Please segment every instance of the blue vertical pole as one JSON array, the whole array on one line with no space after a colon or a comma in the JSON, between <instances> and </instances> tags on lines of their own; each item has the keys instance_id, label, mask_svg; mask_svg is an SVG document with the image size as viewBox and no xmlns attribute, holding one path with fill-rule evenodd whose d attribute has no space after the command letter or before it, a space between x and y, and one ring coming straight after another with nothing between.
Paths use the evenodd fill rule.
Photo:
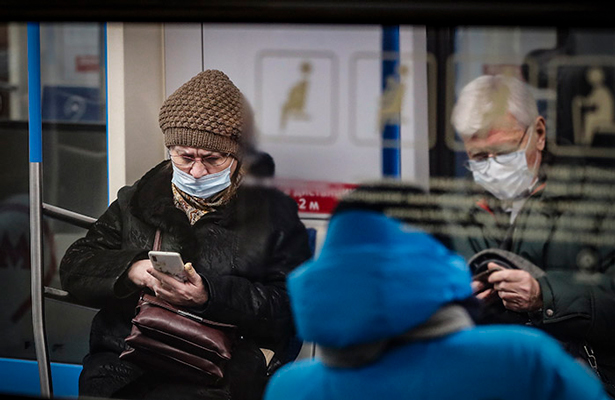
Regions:
<instances>
[{"instance_id":1,"label":"blue vertical pole","mask_svg":"<svg viewBox=\"0 0 615 400\"><path fill-rule=\"evenodd\" d=\"M399 179L401 175L400 138L400 124L401 116L398 114L396 118L384 118L384 122L382 134L382 174L384 178L392 178ZM391 90L391 84L395 83L398 85L400 81L399 72L399 26L383 26L382 37L382 83L383 95L387 90Z\"/></svg>"},{"instance_id":2,"label":"blue vertical pole","mask_svg":"<svg viewBox=\"0 0 615 400\"><path fill-rule=\"evenodd\" d=\"M52 384L46 337L44 315L44 288L43 284L44 270L43 266L42 225L42 144L40 48L40 28L39 23L30 22L27 26L28 80L29 138L29 170L30 236L31 280L32 314L33 332L40 379L41 397L46 398L52 398Z\"/></svg>"},{"instance_id":3,"label":"blue vertical pole","mask_svg":"<svg viewBox=\"0 0 615 400\"><path fill-rule=\"evenodd\" d=\"M110 198L109 194L110 182L110 163L109 156L110 150L109 137L109 125L108 86L108 28L107 23L103 23L104 49L103 53L104 55L103 67L104 69L105 91L105 120L107 143L107 202L109 203Z\"/></svg>"},{"instance_id":4,"label":"blue vertical pole","mask_svg":"<svg viewBox=\"0 0 615 400\"><path fill-rule=\"evenodd\" d=\"M28 98L29 102L28 106L29 110L29 162L42 163L42 131L41 108L40 46L40 27L38 23L28 23L27 28L27 38L28 46L27 50L28 56Z\"/></svg>"}]
</instances>

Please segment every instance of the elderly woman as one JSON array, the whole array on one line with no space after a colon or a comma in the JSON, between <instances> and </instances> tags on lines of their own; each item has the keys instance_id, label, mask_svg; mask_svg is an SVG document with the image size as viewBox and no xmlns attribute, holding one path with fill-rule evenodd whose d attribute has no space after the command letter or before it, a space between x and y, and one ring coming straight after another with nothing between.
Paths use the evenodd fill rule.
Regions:
<instances>
[{"instance_id":1,"label":"elderly woman","mask_svg":"<svg viewBox=\"0 0 615 400\"><path fill-rule=\"evenodd\" d=\"M260 399L266 382L267 364L261 348L280 349L294 333L285 283L286 274L311 256L305 228L299 219L294 201L275 189L243 185L242 145L248 112L241 93L223 72L210 70L200 73L182 86L163 103L160 113L160 124L170 158L156 166L133 185L121 188L116 199L83 238L77 241L67 250L60 267L62 286L80 302L100 308L92 323L89 353L84 359L79 388L81 396L139 398ZM174 305L183 307L204 318L237 326L240 339L236 345L222 382L215 385L165 375L144 365L137 365L118 357L128 348L124 340L131 332L131 322L140 293L145 290ZM192 267L187 269L189 280L180 282L155 270L148 258L158 230L162 250L178 252Z\"/></svg>"}]
</instances>

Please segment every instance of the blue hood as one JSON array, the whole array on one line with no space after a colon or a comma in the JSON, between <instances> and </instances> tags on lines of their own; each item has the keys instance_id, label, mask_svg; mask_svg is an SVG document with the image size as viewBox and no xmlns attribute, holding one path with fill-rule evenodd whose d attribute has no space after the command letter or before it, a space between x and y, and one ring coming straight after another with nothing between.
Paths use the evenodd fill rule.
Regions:
<instances>
[{"instance_id":1,"label":"blue hood","mask_svg":"<svg viewBox=\"0 0 615 400\"><path fill-rule=\"evenodd\" d=\"M332 218L324 245L318 258L302 265L289 276L288 288L298 333L302 339L325 346L339 348L388 338L402 333L424 322L444 304L471 296L470 273L464 259L450 251L430 235L378 213L363 211L347 211Z\"/></svg>"}]
</instances>

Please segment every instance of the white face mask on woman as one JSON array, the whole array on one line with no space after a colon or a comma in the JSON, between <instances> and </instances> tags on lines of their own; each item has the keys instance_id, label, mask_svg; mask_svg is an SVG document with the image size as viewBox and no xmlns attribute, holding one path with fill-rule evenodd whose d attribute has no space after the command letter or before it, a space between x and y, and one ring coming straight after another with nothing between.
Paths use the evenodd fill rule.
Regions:
<instances>
[{"instance_id":1,"label":"white face mask on woman","mask_svg":"<svg viewBox=\"0 0 615 400\"><path fill-rule=\"evenodd\" d=\"M217 194L231 185L231 170L234 160L232 160L230 166L216 173L205 175L199 178L192 177L192 175L181 170L172 162L173 172L172 182L182 191L192 196L205 199Z\"/></svg>"},{"instance_id":2,"label":"white face mask on woman","mask_svg":"<svg viewBox=\"0 0 615 400\"><path fill-rule=\"evenodd\" d=\"M534 182L536 176L535 169L538 158L537 158L534 166L530 169L527 163L526 152L532 137L532 131L525 148L514 152L497 156L497 162L495 157L490 157L485 160L477 161L470 160L468 163L473 175L474 181L496 197L501 200L515 200L520 198L527 194Z\"/></svg>"}]
</instances>

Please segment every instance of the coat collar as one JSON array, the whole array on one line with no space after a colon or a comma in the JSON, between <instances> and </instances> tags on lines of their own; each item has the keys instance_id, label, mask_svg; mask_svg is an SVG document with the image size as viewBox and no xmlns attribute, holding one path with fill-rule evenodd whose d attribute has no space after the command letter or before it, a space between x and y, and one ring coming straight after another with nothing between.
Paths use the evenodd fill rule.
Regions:
<instances>
[{"instance_id":1,"label":"coat collar","mask_svg":"<svg viewBox=\"0 0 615 400\"><path fill-rule=\"evenodd\" d=\"M135 192L130 202L130 210L133 215L147 223L163 229L184 224L188 224L185 215L174 206L171 187L172 169L170 165L170 161L165 160L146 173L135 185Z\"/></svg>"}]
</instances>

